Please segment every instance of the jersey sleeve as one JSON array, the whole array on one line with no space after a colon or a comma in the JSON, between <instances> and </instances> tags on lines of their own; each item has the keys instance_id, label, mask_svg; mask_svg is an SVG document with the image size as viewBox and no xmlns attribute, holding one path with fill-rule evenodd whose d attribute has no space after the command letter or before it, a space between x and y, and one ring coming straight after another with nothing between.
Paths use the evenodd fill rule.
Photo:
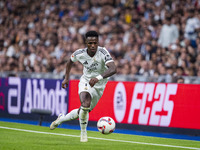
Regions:
<instances>
[{"instance_id":1,"label":"jersey sleeve","mask_svg":"<svg viewBox=\"0 0 200 150\"><path fill-rule=\"evenodd\" d=\"M104 52L104 58L105 64L110 63L108 62L113 62L113 60L110 54L106 48L103 48Z\"/></svg>"},{"instance_id":2,"label":"jersey sleeve","mask_svg":"<svg viewBox=\"0 0 200 150\"><path fill-rule=\"evenodd\" d=\"M72 62L76 62L77 60L76 55L73 53L70 58Z\"/></svg>"},{"instance_id":3,"label":"jersey sleeve","mask_svg":"<svg viewBox=\"0 0 200 150\"><path fill-rule=\"evenodd\" d=\"M80 56L85 52L85 49L79 49L75 51L71 56L71 61L75 62L80 60Z\"/></svg>"}]
</instances>

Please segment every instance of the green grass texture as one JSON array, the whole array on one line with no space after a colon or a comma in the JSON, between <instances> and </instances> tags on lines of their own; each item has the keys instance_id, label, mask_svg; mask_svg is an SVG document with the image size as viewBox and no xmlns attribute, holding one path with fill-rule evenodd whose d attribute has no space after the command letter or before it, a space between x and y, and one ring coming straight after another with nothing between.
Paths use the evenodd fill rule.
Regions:
<instances>
[{"instance_id":1,"label":"green grass texture","mask_svg":"<svg viewBox=\"0 0 200 150\"><path fill-rule=\"evenodd\" d=\"M80 143L80 131L76 130L60 128L54 129L56 130L51 130L47 127L32 125L16 123L6 122L0 121L0 150L177 150L182 149L189 150L191 149L200 150L200 141L174 139L154 137L146 136L132 135L124 134L112 133L108 135L104 135L99 132L95 131L88 131L88 142L84 143Z\"/></svg>"}]
</instances>

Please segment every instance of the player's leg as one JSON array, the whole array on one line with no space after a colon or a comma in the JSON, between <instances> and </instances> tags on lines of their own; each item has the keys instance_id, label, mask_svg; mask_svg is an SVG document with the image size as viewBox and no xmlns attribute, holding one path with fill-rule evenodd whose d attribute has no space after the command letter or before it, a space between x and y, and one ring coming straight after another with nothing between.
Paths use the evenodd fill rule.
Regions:
<instances>
[{"instance_id":1,"label":"player's leg","mask_svg":"<svg viewBox=\"0 0 200 150\"><path fill-rule=\"evenodd\" d=\"M87 126L89 118L89 114L91 99L91 95L87 92L82 92L80 93L80 97L81 105L79 115L79 119L81 131L81 137L80 141L82 142L86 142L88 141L87 136Z\"/></svg>"},{"instance_id":2,"label":"player's leg","mask_svg":"<svg viewBox=\"0 0 200 150\"><path fill-rule=\"evenodd\" d=\"M67 114L66 115L62 114L60 114L56 120L51 123L50 128L52 131L54 129L59 125L64 122L73 120L78 119L79 115L78 116L79 110L80 109L75 109L73 110Z\"/></svg>"}]
</instances>

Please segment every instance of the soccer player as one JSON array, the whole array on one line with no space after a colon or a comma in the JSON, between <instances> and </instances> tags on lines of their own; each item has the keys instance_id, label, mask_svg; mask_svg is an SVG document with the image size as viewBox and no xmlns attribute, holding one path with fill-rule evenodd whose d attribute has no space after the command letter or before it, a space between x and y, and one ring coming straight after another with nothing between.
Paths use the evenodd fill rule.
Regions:
<instances>
[{"instance_id":1,"label":"soccer player","mask_svg":"<svg viewBox=\"0 0 200 150\"><path fill-rule=\"evenodd\" d=\"M86 142L88 141L87 136L87 126L89 117L89 113L96 105L99 100L103 94L103 92L108 81L108 77L109 77L116 73L116 67L114 62L110 54L105 47L102 47L98 46L98 33L95 31L88 31L85 36L86 40L86 48L76 50L71 56L70 60L67 60L65 77L62 83L62 88L67 88L69 83L69 76L71 68L74 62L79 61L83 66L83 74L80 79L79 86L79 91L78 91L80 99L81 104L80 108L75 109L65 115L64 114L60 114L56 120L50 125L50 129L52 130L56 128L57 126L66 121L74 120L79 118L79 120L81 131L81 136L80 141L82 142Z\"/></svg>"}]
</instances>

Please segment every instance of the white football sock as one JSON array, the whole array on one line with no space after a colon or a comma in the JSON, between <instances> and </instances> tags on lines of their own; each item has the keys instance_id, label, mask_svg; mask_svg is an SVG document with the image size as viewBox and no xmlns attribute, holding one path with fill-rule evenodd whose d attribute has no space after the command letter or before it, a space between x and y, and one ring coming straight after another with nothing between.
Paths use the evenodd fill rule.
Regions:
<instances>
[{"instance_id":1,"label":"white football sock","mask_svg":"<svg viewBox=\"0 0 200 150\"><path fill-rule=\"evenodd\" d=\"M81 107L79 114L79 121L81 129L81 131L86 131L87 126L89 118L89 108L87 108Z\"/></svg>"},{"instance_id":2,"label":"white football sock","mask_svg":"<svg viewBox=\"0 0 200 150\"><path fill-rule=\"evenodd\" d=\"M78 114L78 110L80 109L76 108L78 109L75 109L70 112L64 116L64 115L60 117L60 119L56 122L59 124L60 124L66 121L70 121L73 120L78 119L79 115Z\"/></svg>"}]
</instances>

